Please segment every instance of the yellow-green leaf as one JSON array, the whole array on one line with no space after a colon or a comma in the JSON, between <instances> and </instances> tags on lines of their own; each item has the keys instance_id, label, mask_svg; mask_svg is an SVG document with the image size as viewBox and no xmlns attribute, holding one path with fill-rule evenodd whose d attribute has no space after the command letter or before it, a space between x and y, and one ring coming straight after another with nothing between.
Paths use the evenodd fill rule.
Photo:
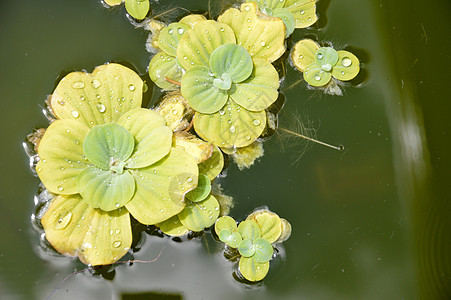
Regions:
<instances>
[{"instance_id":1,"label":"yellow-green leaf","mask_svg":"<svg viewBox=\"0 0 451 300\"><path fill-rule=\"evenodd\" d=\"M219 215L219 204L214 196L210 195L206 199L199 202L191 202L187 203L185 207L178 215L178 217L181 223L190 230L198 232L203 230L213 225L217 219Z\"/></svg>"},{"instance_id":2,"label":"yellow-green leaf","mask_svg":"<svg viewBox=\"0 0 451 300\"><path fill-rule=\"evenodd\" d=\"M357 57L353 54L347 51L341 50L338 53L338 60L337 64L333 67L332 72L332 76L339 80L346 81L353 79L358 74L360 70L359 61Z\"/></svg>"},{"instance_id":3,"label":"yellow-green leaf","mask_svg":"<svg viewBox=\"0 0 451 300\"><path fill-rule=\"evenodd\" d=\"M180 82L182 78L183 74L183 69L176 63L176 58L169 55L163 52L159 52L152 58L149 64L149 68L148 72L151 79L157 86L165 90L176 90L180 88L180 86L170 82L169 80L176 82Z\"/></svg>"},{"instance_id":4,"label":"yellow-green leaf","mask_svg":"<svg viewBox=\"0 0 451 300\"><path fill-rule=\"evenodd\" d=\"M89 130L87 126L74 120L57 120L49 126L39 144L38 152L40 159L36 167L37 174L47 189L53 193L66 195L78 193L75 179L84 169L92 164L86 159L83 149L83 142L85 137Z\"/></svg>"},{"instance_id":5,"label":"yellow-green leaf","mask_svg":"<svg viewBox=\"0 0 451 300\"><path fill-rule=\"evenodd\" d=\"M254 59L254 67L251 76L244 81L236 84L234 89L229 92L232 99L241 106L248 110L257 112L265 109L277 100L278 96L279 78L278 74L276 70L269 61L261 59Z\"/></svg>"},{"instance_id":6,"label":"yellow-green leaf","mask_svg":"<svg viewBox=\"0 0 451 300\"><path fill-rule=\"evenodd\" d=\"M265 111L253 112L245 109L237 104L233 100L229 100L223 108L217 112L209 115L206 114L196 113L194 117L194 126L195 130L200 137L218 146L227 148L235 146L236 147L244 147L254 142L262 133L266 125L266 115Z\"/></svg>"},{"instance_id":7,"label":"yellow-green leaf","mask_svg":"<svg viewBox=\"0 0 451 300\"><path fill-rule=\"evenodd\" d=\"M269 270L269 262L262 263L258 263L254 257L241 257L239 263L239 270L243 277L248 280L254 282L262 280L265 277Z\"/></svg>"},{"instance_id":8,"label":"yellow-green leaf","mask_svg":"<svg viewBox=\"0 0 451 300\"><path fill-rule=\"evenodd\" d=\"M165 119L156 112L152 110L143 108L138 108L129 111L122 116L117 122L118 124L122 126L126 129L132 134L135 139L135 143L141 142L153 129L161 127L166 125Z\"/></svg>"},{"instance_id":9,"label":"yellow-green leaf","mask_svg":"<svg viewBox=\"0 0 451 300\"><path fill-rule=\"evenodd\" d=\"M296 21L296 28L305 28L312 25L316 22L318 18L316 14L316 4L317 0L286 0L284 7L288 8L294 16Z\"/></svg>"},{"instance_id":10,"label":"yellow-green leaf","mask_svg":"<svg viewBox=\"0 0 451 300\"><path fill-rule=\"evenodd\" d=\"M150 4L149 0L125 0L125 7L128 13L134 18L138 20L142 20L146 17L148 13L150 8Z\"/></svg>"},{"instance_id":11,"label":"yellow-green leaf","mask_svg":"<svg viewBox=\"0 0 451 300\"><path fill-rule=\"evenodd\" d=\"M215 146L213 148L213 152L210 158L204 161L199 164L199 172L204 174L208 176L210 180L214 180L221 172L224 166L224 158L222 153L219 147Z\"/></svg>"},{"instance_id":12,"label":"yellow-green leaf","mask_svg":"<svg viewBox=\"0 0 451 300\"><path fill-rule=\"evenodd\" d=\"M189 229L184 226L180 221L177 215L170 218L169 219L158 224L157 225L161 230L164 233L171 236L177 237L182 236L188 234L189 230Z\"/></svg>"},{"instance_id":13,"label":"yellow-green leaf","mask_svg":"<svg viewBox=\"0 0 451 300\"><path fill-rule=\"evenodd\" d=\"M51 204L41 220L47 240L59 253L69 256L78 256L83 263L91 265L105 265L113 263L118 260L128 252L132 242L132 237L129 213L124 209L120 209L109 212L105 212L91 207L86 203L82 199L79 195L74 195L70 196L59 196L52 200Z\"/></svg>"},{"instance_id":14,"label":"yellow-green leaf","mask_svg":"<svg viewBox=\"0 0 451 300\"><path fill-rule=\"evenodd\" d=\"M72 72L65 76L58 84L52 95L50 103L53 112L58 119L73 119L90 127L116 121L125 113L130 110L141 106L143 89L143 82L139 76L133 71L119 64L110 63L96 67L92 74L81 72Z\"/></svg>"},{"instance_id":15,"label":"yellow-green leaf","mask_svg":"<svg viewBox=\"0 0 451 300\"><path fill-rule=\"evenodd\" d=\"M303 39L305 40L298 41L293 48L291 53L291 57L292 61L296 68L303 72L308 66L316 61L316 52L320 47L317 43L312 40L308 39Z\"/></svg>"},{"instance_id":16,"label":"yellow-green leaf","mask_svg":"<svg viewBox=\"0 0 451 300\"><path fill-rule=\"evenodd\" d=\"M227 43L235 43L236 39L234 33L230 27L212 20L200 21L190 30L185 33L180 40L177 50L177 57L182 67L188 70L192 67L200 65L202 66L209 67L210 54L218 47Z\"/></svg>"},{"instance_id":17,"label":"yellow-green leaf","mask_svg":"<svg viewBox=\"0 0 451 300\"><path fill-rule=\"evenodd\" d=\"M282 222L278 215L268 210L264 209L265 210L259 210L254 212L247 217L247 220L251 220L257 223L261 230L261 238L266 239L269 243L273 243L278 240L281 235L282 231Z\"/></svg>"},{"instance_id":18,"label":"yellow-green leaf","mask_svg":"<svg viewBox=\"0 0 451 300\"><path fill-rule=\"evenodd\" d=\"M285 51L285 45L284 43L286 31L283 21L279 18L268 17L261 14L257 14L258 10L257 4L253 3L243 3L240 10L233 8L226 10L218 19L219 22L229 25L232 29L236 36L236 43L244 47L253 58L259 58L266 59L272 62L279 58Z\"/></svg>"},{"instance_id":19,"label":"yellow-green leaf","mask_svg":"<svg viewBox=\"0 0 451 300\"><path fill-rule=\"evenodd\" d=\"M126 207L136 220L143 224L151 225L163 222L183 210L185 203L183 202L185 194L196 186L198 178L198 169L197 164L193 157L181 149L172 148L169 154L164 158L154 164L144 168L130 170L136 181L136 189L135 194L131 201L126 204Z\"/></svg>"}]
</instances>

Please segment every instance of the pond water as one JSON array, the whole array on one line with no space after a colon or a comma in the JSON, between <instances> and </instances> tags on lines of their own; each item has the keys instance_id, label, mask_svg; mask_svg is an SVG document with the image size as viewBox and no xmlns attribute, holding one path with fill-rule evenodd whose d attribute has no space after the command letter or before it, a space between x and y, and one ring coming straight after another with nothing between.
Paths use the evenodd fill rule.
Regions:
<instances>
[{"instance_id":1,"label":"pond water","mask_svg":"<svg viewBox=\"0 0 451 300\"><path fill-rule=\"evenodd\" d=\"M215 242L208 233L203 236L177 242L142 232L133 259L154 262L117 265L114 269L98 271L96 276L89 271L68 275L85 267L76 260L49 254L40 247L40 236L32 227L30 219L39 182L32 174L21 144L32 128L47 127L48 123L41 112L46 96L52 92L58 78L74 69L92 71L95 66L111 61L131 64L141 73L145 73L150 57L144 46L148 32L133 27L126 18L124 8L106 10L98 0L61 1L26 1L2 1L0 5L1 126L0 209L0 299L330 299L444 299L451 294L450 156L448 155L451 137L449 93L447 73L451 66L450 20L451 5L449 1L319 0L319 25L309 30L296 30L289 41L290 45L307 35L314 35L321 41L330 41L338 48L350 46L364 64L360 86L346 86L343 97L329 96L306 88L300 73L287 66L287 74L281 90L286 97L285 107L279 118L282 128L295 128L298 116L307 127L317 128L316 137L329 143L344 145L346 151L340 152L314 144L305 152L303 142L275 135L265 143L265 155L250 170L240 171L232 163L221 182L227 194L234 197L235 204L230 214L240 221L256 207L265 206L292 222L293 234L280 250L280 259L271 263L270 273L262 283L251 285L241 284L233 278L234 266L223 257L220 244ZM208 10L208 1L160 1L151 3L154 15L178 6L194 11ZM212 14L217 15L222 5L221 1L211 1Z\"/></svg>"}]
</instances>

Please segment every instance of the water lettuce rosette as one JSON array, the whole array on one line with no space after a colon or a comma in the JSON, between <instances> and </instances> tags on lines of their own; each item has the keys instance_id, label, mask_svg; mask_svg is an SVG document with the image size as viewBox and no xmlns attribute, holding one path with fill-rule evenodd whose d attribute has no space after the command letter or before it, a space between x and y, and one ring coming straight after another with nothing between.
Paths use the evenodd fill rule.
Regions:
<instances>
[{"instance_id":1,"label":"water lettuce rosette","mask_svg":"<svg viewBox=\"0 0 451 300\"><path fill-rule=\"evenodd\" d=\"M359 60L355 55L348 51L342 50L337 51L331 47L322 47L317 43L310 39L303 39L295 44L291 53L291 58L294 65L299 71L303 72L303 76L305 81L312 86L317 87L326 86L335 84L335 79L342 81L349 81L356 77L360 70L360 64ZM342 94L338 87L338 94Z\"/></svg>"},{"instance_id":2,"label":"water lettuce rosette","mask_svg":"<svg viewBox=\"0 0 451 300\"><path fill-rule=\"evenodd\" d=\"M278 18L272 18L259 14L257 5L253 3L244 3L240 10L233 8L229 9L219 16L218 21L208 20L197 23L180 38L177 50L177 59L179 63L186 71L181 80L181 91L191 107L196 111L194 118L194 129L200 137L220 147L243 147L250 144L259 137L266 125L266 110L278 97L279 78L277 72L271 63L282 55L285 50L284 42L285 28L282 21Z\"/></svg>"},{"instance_id":3,"label":"water lettuce rosette","mask_svg":"<svg viewBox=\"0 0 451 300\"><path fill-rule=\"evenodd\" d=\"M71 256L78 256L83 263L93 265L110 264L122 257L130 249L132 238L130 215L143 224L157 224L181 212L185 206L184 196L188 191L194 189L198 180L198 167L194 158L182 149L172 147L172 132L160 115L152 110L141 108L143 82L135 72L123 66L111 63L97 67L92 74L81 72L72 72L62 79L51 96L50 107L57 119L48 128L39 144L38 153L40 159L36 167L38 175L45 187L56 195L41 220L47 240L60 253Z\"/></svg>"}]
</instances>

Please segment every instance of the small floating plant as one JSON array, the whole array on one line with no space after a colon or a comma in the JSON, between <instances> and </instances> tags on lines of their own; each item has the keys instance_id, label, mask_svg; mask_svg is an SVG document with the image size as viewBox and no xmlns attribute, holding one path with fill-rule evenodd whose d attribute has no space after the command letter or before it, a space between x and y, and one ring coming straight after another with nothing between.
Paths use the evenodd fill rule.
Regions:
<instances>
[{"instance_id":1,"label":"small floating plant","mask_svg":"<svg viewBox=\"0 0 451 300\"><path fill-rule=\"evenodd\" d=\"M198 14L189 14L177 21L167 24L148 17L150 8L149 0L103 0L109 7L124 3L128 14L152 32L146 45L155 54L149 63L148 73L151 80L164 94L152 108L142 108L143 93L147 85L136 72L120 64L109 63L96 67L92 73L72 72L62 78L47 101L52 124L29 137L36 151L36 172L45 189L45 208L39 218L47 240L60 254L78 257L83 263L94 266L113 264L129 252L133 241L131 218L144 225L153 225L166 236L177 237L206 231L213 226L219 241L238 263L238 274L250 283L263 280L269 271L270 262L277 254L277 246L291 235L290 223L267 209L256 210L239 224L228 215L233 204L232 198L223 194L218 178L223 177L228 157L232 157L239 169L248 168L264 153L263 142L277 127L277 114L282 107L278 102L281 77L273 64L286 52L286 38L297 28L305 28L317 22L316 0L263 0L249 1L225 10L215 21ZM303 38L291 50L291 60L310 86L323 88L331 94L341 94L340 82L352 80L360 71L360 61L350 52L321 46L312 40ZM311 138L292 132L296 136L315 141ZM279 109L270 109L277 104Z\"/></svg>"}]
</instances>

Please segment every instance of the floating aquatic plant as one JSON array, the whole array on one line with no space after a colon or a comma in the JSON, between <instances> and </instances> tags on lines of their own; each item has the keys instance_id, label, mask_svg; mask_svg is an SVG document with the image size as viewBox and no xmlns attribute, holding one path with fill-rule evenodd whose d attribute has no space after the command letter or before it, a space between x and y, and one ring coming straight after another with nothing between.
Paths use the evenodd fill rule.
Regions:
<instances>
[{"instance_id":1,"label":"floating aquatic plant","mask_svg":"<svg viewBox=\"0 0 451 300\"><path fill-rule=\"evenodd\" d=\"M127 252L132 242L130 214L142 224L154 224L159 223L181 212L185 208L184 195L197 186L198 166L194 158L182 149L172 147L172 131L166 124L165 119L156 112L141 108L143 82L138 75L126 67L116 64L106 64L96 68L92 74L81 72L70 73L60 81L51 97L50 108L57 118L46 131L39 144L38 153L40 159L36 167L38 176L49 191L57 195L41 220L48 241L59 252L66 255L77 255L85 264L98 265L109 264L117 260Z\"/></svg>"},{"instance_id":2,"label":"floating aquatic plant","mask_svg":"<svg viewBox=\"0 0 451 300\"><path fill-rule=\"evenodd\" d=\"M115 6L119 5L124 2L125 2L125 7L128 14L134 18L138 20L143 20L147 15L150 9L150 1L148 0L103 0L107 5L111 6Z\"/></svg>"},{"instance_id":3,"label":"floating aquatic plant","mask_svg":"<svg viewBox=\"0 0 451 300\"><path fill-rule=\"evenodd\" d=\"M286 30L286 38L293 32L295 28L305 28L312 25L317 21L316 8L316 4L317 0L246 0L246 2L254 2L258 4L260 11L269 16L281 18L285 24Z\"/></svg>"},{"instance_id":4,"label":"floating aquatic plant","mask_svg":"<svg viewBox=\"0 0 451 300\"><path fill-rule=\"evenodd\" d=\"M186 31L192 28L197 23L206 19L201 15L188 15L180 20L179 22L172 23L167 26L162 26L158 23L155 25L161 28L157 28L153 27L150 44L155 48L161 50L152 59L149 64L149 70L148 70L151 80L159 87L166 90L175 90L181 88L176 82L180 82L183 75L184 70L177 61L176 57L176 53L179 40L184 35Z\"/></svg>"},{"instance_id":5,"label":"floating aquatic plant","mask_svg":"<svg viewBox=\"0 0 451 300\"><path fill-rule=\"evenodd\" d=\"M282 55L285 50L284 41L285 28L282 21L277 18L261 18L257 13L258 9L255 3L246 3L241 6L241 10L233 8L228 10L218 18L218 22L209 20L199 22L195 25L181 37L177 49L177 58L179 63L186 71L181 80L181 91L183 96L196 112L194 119L194 128L200 137L220 147L243 147L249 145L259 137L266 125L266 115L265 111L278 97L279 78L277 72L271 63Z\"/></svg>"},{"instance_id":6,"label":"floating aquatic plant","mask_svg":"<svg viewBox=\"0 0 451 300\"><path fill-rule=\"evenodd\" d=\"M337 85L334 79L342 81L348 81L354 78L359 72L360 68L358 58L353 54L344 50L337 51L331 47L322 47L314 41L309 39L305 39L296 43L291 53L291 58L296 68L301 71L306 82L314 87L327 86L332 93L341 95L341 91Z\"/></svg>"},{"instance_id":7,"label":"floating aquatic plant","mask_svg":"<svg viewBox=\"0 0 451 300\"><path fill-rule=\"evenodd\" d=\"M250 281L260 281L265 277L269 270L269 262L273 256L273 244L280 243L288 239L291 233L291 226L286 220L281 218L276 214L266 209L262 209L254 212L238 225L234 219L228 216L220 217L216 222L215 227L215 231L221 241L225 243L231 248L236 248L240 256L239 265L239 271L244 278Z\"/></svg>"}]
</instances>

